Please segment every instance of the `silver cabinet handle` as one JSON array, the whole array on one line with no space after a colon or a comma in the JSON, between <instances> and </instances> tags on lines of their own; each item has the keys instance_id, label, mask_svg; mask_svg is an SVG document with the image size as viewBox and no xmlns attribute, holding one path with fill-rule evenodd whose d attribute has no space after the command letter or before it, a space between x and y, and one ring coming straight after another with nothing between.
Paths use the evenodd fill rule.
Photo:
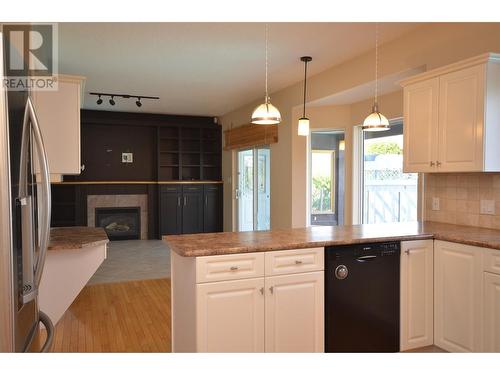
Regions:
<instances>
[{"instance_id":1,"label":"silver cabinet handle","mask_svg":"<svg viewBox=\"0 0 500 375\"><path fill-rule=\"evenodd\" d=\"M272 285L269 289L271 294L275 293L274 292L274 288Z\"/></svg>"},{"instance_id":2,"label":"silver cabinet handle","mask_svg":"<svg viewBox=\"0 0 500 375\"><path fill-rule=\"evenodd\" d=\"M430 161L430 165L432 168L435 164L433 161Z\"/></svg>"},{"instance_id":3,"label":"silver cabinet handle","mask_svg":"<svg viewBox=\"0 0 500 375\"><path fill-rule=\"evenodd\" d=\"M264 292L264 287L261 287L260 290L260 292L263 296Z\"/></svg>"},{"instance_id":4,"label":"silver cabinet handle","mask_svg":"<svg viewBox=\"0 0 500 375\"><path fill-rule=\"evenodd\" d=\"M183 199L184 205L185 207L187 203L187 196L184 196L184 201Z\"/></svg>"},{"instance_id":5,"label":"silver cabinet handle","mask_svg":"<svg viewBox=\"0 0 500 375\"><path fill-rule=\"evenodd\" d=\"M208 206L208 197L206 194L205 199L205 206Z\"/></svg>"},{"instance_id":6,"label":"silver cabinet handle","mask_svg":"<svg viewBox=\"0 0 500 375\"><path fill-rule=\"evenodd\" d=\"M295 264L298 265L302 264L304 262L300 260L295 260Z\"/></svg>"},{"instance_id":7,"label":"silver cabinet handle","mask_svg":"<svg viewBox=\"0 0 500 375\"><path fill-rule=\"evenodd\" d=\"M230 269L231 271L235 271L239 269L239 267L235 266L231 266Z\"/></svg>"},{"instance_id":8,"label":"silver cabinet handle","mask_svg":"<svg viewBox=\"0 0 500 375\"><path fill-rule=\"evenodd\" d=\"M181 198L182 197L178 196L177 201L179 208L181 205Z\"/></svg>"},{"instance_id":9,"label":"silver cabinet handle","mask_svg":"<svg viewBox=\"0 0 500 375\"><path fill-rule=\"evenodd\" d=\"M442 163L440 161L436 161L436 166L439 166L437 167L441 166Z\"/></svg>"}]
</instances>

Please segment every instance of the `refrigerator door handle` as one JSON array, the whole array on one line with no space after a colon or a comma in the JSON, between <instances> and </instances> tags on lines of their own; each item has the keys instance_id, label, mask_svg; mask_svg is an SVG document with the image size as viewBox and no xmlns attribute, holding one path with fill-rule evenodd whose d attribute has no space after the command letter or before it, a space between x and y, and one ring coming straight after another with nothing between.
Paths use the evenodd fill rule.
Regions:
<instances>
[{"instance_id":1,"label":"refrigerator door handle","mask_svg":"<svg viewBox=\"0 0 500 375\"><path fill-rule=\"evenodd\" d=\"M27 243L23 243L23 257L26 262L23 270L29 267L33 270L26 275L23 271L25 283L23 286L23 303L27 303L36 297L41 279L49 242L50 230L51 200L49 168L41 131L31 97L28 96L24 114L21 153L19 185L19 197L24 220L29 221L33 217L31 196L28 195L28 171L29 141L32 134L33 136L34 146L38 155L38 160L40 168L40 193L38 196L40 201L39 224L39 239L38 243L39 247L38 256L34 262L35 254L34 241L29 239L30 233L27 233L25 237ZM27 229L32 232L31 237L38 234L33 232L33 226L28 224Z\"/></svg>"},{"instance_id":2,"label":"refrigerator door handle","mask_svg":"<svg viewBox=\"0 0 500 375\"><path fill-rule=\"evenodd\" d=\"M40 227L39 252L34 271L35 286L38 289L41 279L50 238L51 199L50 173L49 172L48 159L46 153L41 130L34 106L31 98L29 95L28 97L26 109L29 113L29 117L31 123L40 166L42 197L42 211L40 217Z\"/></svg>"},{"instance_id":3,"label":"refrigerator door handle","mask_svg":"<svg viewBox=\"0 0 500 375\"><path fill-rule=\"evenodd\" d=\"M40 352L44 353L49 352L52 346L54 335L54 326L52 322L48 316L43 311L39 311L39 321L45 326L47 335L46 340L44 344L40 350Z\"/></svg>"}]
</instances>

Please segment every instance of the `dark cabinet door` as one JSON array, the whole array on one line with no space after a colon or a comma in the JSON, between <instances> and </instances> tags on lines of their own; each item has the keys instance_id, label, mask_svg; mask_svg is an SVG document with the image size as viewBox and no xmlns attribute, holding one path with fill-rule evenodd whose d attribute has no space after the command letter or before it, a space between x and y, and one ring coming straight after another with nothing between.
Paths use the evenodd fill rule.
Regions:
<instances>
[{"instance_id":1,"label":"dark cabinet door","mask_svg":"<svg viewBox=\"0 0 500 375\"><path fill-rule=\"evenodd\" d=\"M204 187L204 220L203 224L204 228L204 232L218 232L222 231L222 184L205 184Z\"/></svg>"},{"instance_id":2,"label":"dark cabinet door","mask_svg":"<svg viewBox=\"0 0 500 375\"><path fill-rule=\"evenodd\" d=\"M176 186L171 187L162 187L160 190L160 219L161 235L182 234L182 192L180 188Z\"/></svg>"},{"instance_id":3,"label":"dark cabinet door","mask_svg":"<svg viewBox=\"0 0 500 375\"><path fill-rule=\"evenodd\" d=\"M182 226L182 233L186 234L193 233L199 233L203 232L203 185L183 185L183 193Z\"/></svg>"}]
</instances>

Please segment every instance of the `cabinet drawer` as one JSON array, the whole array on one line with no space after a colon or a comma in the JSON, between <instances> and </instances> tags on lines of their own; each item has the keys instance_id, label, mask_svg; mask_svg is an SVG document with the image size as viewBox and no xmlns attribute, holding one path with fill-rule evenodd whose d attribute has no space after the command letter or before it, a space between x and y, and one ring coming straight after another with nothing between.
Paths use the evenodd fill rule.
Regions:
<instances>
[{"instance_id":1,"label":"cabinet drawer","mask_svg":"<svg viewBox=\"0 0 500 375\"><path fill-rule=\"evenodd\" d=\"M307 249L299 249L279 251L267 252L265 262L265 275L273 275L288 274L324 270L324 248L309 248Z\"/></svg>"},{"instance_id":2,"label":"cabinet drawer","mask_svg":"<svg viewBox=\"0 0 500 375\"><path fill-rule=\"evenodd\" d=\"M199 283L249 278L260 277L264 276L264 253L247 253L242 254L200 257L196 258L196 282Z\"/></svg>"},{"instance_id":3,"label":"cabinet drawer","mask_svg":"<svg viewBox=\"0 0 500 375\"><path fill-rule=\"evenodd\" d=\"M484 250L483 267L484 271L490 272L492 273L499 274L500 276L500 250L491 249L485 248Z\"/></svg>"}]
</instances>

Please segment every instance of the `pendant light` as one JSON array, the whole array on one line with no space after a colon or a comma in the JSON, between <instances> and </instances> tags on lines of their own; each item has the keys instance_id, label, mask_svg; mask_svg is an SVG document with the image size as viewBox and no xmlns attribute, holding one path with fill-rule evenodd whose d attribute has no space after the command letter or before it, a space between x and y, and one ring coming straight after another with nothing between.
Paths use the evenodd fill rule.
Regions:
<instances>
[{"instance_id":1,"label":"pendant light","mask_svg":"<svg viewBox=\"0 0 500 375\"><path fill-rule=\"evenodd\" d=\"M365 131L370 131L372 132L389 130L389 121L384 115L379 112L378 103L378 39L378 23L376 24L375 41L375 94L374 103L372 109L372 113L366 117L363 123L362 129Z\"/></svg>"},{"instance_id":2,"label":"pendant light","mask_svg":"<svg viewBox=\"0 0 500 375\"><path fill-rule=\"evenodd\" d=\"M271 104L270 99L268 93L268 26L266 23L265 28L265 99L264 103L255 108L252 114L251 122L254 124L265 125L270 125L279 124L281 121L281 115L279 111L276 107Z\"/></svg>"},{"instance_id":3,"label":"pendant light","mask_svg":"<svg viewBox=\"0 0 500 375\"><path fill-rule=\"evenodd\" d=\"M304 86L303 109L303 113L302 117L298 120L298 135L301 136L308 136L309 134L309 120L306 116L306 100L307 78L307 65L312 59L312 57L308 56L304 56L299 59L304 63L305 68L304 69Z\"/></svg>"}]
</instances>

